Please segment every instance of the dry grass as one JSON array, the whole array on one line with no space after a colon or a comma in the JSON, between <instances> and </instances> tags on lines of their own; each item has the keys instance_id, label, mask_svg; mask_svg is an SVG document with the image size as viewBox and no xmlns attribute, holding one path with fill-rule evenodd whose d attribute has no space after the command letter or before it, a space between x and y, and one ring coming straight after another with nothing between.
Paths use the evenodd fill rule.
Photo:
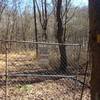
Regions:
<instances>
[{"instance_id":1,"label":"dry grass","mask_svg":"<svg viewBox=\"0 0 100 100\"><path fill-rule=\"evenodd\" d=\"M7 61L8 66L8 70L11 71L20 71L22 69L26 69L24 67L25 64L32 64L30 63L35 64L37 59L36 60L36 55L35 51L26 51L28 52L23 52L13 53L15 52L11 53L8 53L7 57L9 57L7 59L8 63ZM6 68L6 58L5 54L0 54L0 72L5 72ZM19 66L22 65L23 65L23 66Z\"/></svg>"},{"instance_id":2,"label":"dry grass","mask_svg":"<svg viewBox=\"0 0 100 100\"><path fill-rule=\"evenodd\" d=\"M80 98L81 91L77 89L78 90L74 90L74 86L71 81L63 79L54 81L51 80L50 82L50 80L39 83L30 84L22 85L18 84L20 85L10 86L8 88L8 100L79 100ZM89 91L87 88L84 92L84 95L82 100L90 100L90 96Z\"/></svg>"},{"instance_id":3,"label":"dry grass","mask_svg":"<svg viewBox=\"0 0 100 100\"><path fill-rule=\"evenodd\" d=\"M23 51L16 53L17 52L8 53L7 58L8 56L7 61L8 61L7 63L8 67L8 71L15 71L19 72L37 69L42 68L40 67L48 69L48 67L51 68L55 67L54 65L60 64L58 62L59 57L57 53L53 51L52 51L49 53L47 58L45 59L48 59L49 63L47 64L45 64L45 62L40 63L40 59L43 59L39 57L41 56L39 55L37 59L36 57L36 52L34 51ZM5 72L6 68L6 61L5 63L6 59L6 55L4 54L0 54L0 72Z\"/></svg>"},{"instance_id":4,"label":"dry grass","mask_svg":"<svg viewBox=\"0 0 100 100\"><path fill-rule=\"evenodd\" d=\"M27 84L22 85L18 83L17 85L11 85L13 84L8 85L8 100L75 100L76 97L76 100L79 100L80 94L81 93L79 89L76 89L75 91L74 83L70 80L64 79L60 79L55 81L53 80L46 80L42 82L39 83ZM39 64L39 59L36 58L36 54L35 51L26 51L28 52L21 51L23 52L13 53L9 53L8 56L8 69L9 73L11 71L21 72L26 71L31 71L36 69L38 72L41 67ZM49 64L51 64L50 67L54 67L51 65L54 65L56 62L58 58L59 60L59 55L55 52L50 52L48 59L50 60ZM0 54L0 72L5 72L5 67L6 69L5 62L6 59L4 54ZM89 91L87 88L84 92L83 100L90 100L90 96ZM3 86L1 89L0 87L0 100L4 100L5 99L5 95L4 88ZM12 81L12 79L8 79L11 81ZM44 64L42 67L44 68ZM46 67L48 67L47 65ZM21 77L20 79L22 79Z\"/></svg>"}]
</instances>

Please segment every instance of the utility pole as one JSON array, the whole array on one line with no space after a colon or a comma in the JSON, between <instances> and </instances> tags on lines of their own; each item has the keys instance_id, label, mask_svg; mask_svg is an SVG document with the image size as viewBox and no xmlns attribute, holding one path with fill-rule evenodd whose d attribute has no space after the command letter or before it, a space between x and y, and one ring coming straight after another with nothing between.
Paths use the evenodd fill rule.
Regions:
<instances>
[{"instance_id":1,"label":"utility pole","mask_svg":"<svg viewBox=\"0 0 100 100\"><path fill-rule=\"evenodd\" d=\"M89 0L89 11L90 27L90 31L89 35L90 35L89 39L90 41L89 46L90 44L90 50L92 61L92 67L91 82L91 100L100 100L100 0Z\"/></svg>"}]
</instances>

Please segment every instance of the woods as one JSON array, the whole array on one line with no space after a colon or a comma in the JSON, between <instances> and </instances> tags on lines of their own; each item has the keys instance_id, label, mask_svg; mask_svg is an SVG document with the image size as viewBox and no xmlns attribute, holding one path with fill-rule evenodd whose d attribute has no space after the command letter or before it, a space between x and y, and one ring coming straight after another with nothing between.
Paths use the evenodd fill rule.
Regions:
<instances>
[{"instance_id":1,"label":"woods","mask_svg":"<svg viewBox=\"0 0 100 100\"><path fill-rule=\"evenodd\" d=\"M2 13L1 30L1 36L3 40L4 36L6 40L21 40L25 41L30 40L38 42L41 41L57 41L58 43L62 43L62 44L67 42L71 43L76 42L76 43L80 42L83 43L85 38L86 41L88 41L87 36L88 38L88 29L84 29L85 25L84 27L83 22L81 22L84 19L81 20L82 15L80 15L80 19L81 25L82 23L82 28L81 30L87 31L82 39L80 37L84 34L79 34L78 25L75 29L74 27L74 23L77 23L78 19L78 17L76 16L78 12L83 12L84 14L84 10L82 11L77 7L71 6L72 4L71 0L67 0L63 2L62 0L59 1L59 0L56 1L52 0L52 4L48 3L47 0L40 0L40 2L33 0L32 3L34 5L27 6L29 5L26 5L24 9L21 8L22 4L20 0L18 1L13 1L11 5L8 4L8 5L4 11L3 15ZM61 45L59 47L61 57L60 58L60 62L61 62L59 67L62 71L66 69L67 67L67 59L66 50L65 46ZM28 45L28 47L25 43L24 45L19 47L20 49L22 48L27 49L27 47L29 48L33 48L32 45ZM9 48L10 49L11 49L15 46L10 43ZM36 50L38 56L38 44L36 44ZM6 28L2 26L6 24ZM32 9L31 10L30 6L32 7ZM86 8L81 8L84 9L88 9ZM87 24L86 28L88 26ZM31 12L29 11L32 10ZM5 2L4 0L3 2ZM3 4L2 2L1 4ZM18 46L17 44L16 46ZM39 6L40 5L42 6ZM77 20L74 20L75 19ZM55 27L52 27L53 26Z\"/></svg>"},{"instance_id":2,"label":"woods","mask_svg":"<svg viewBox=\"0 0 100 100\"><path fill-rule=\"evenodd\" d=\"M4 91L0 95L2 94L2 99L9 98L9 99L13 98L13 99L17 100L17 97L22 99L27 98L26 100L37 100L35 99L44 100L48 100L48 98L55 100L76 100L74 99L81 100L88 100L90 97L90 82L91 66L88 68L88 41L91 45L91 41L89 41L90 34L89 33L89 25L90 23L90 28L92 22L89 22L88 13L88 9L87 5L81 5L72 0L11 0L5 1L7 0L2 0L0 3L0 79L0 83L1 85L0 90ZM91 17L92 13L89 18L93 21L94 18ZM61 95L61 99L59 99L59 95ZM90 12L91 14L91 9Z\"/></svg>"},{"instance_id":3,"label":"woods","mask_svg":"<svg viewBox=\"0 0 100 100\"><path fill-rule=\"evenodd\" d=\"M56 15L57 19L56 18L57 22L57 35L56 33L57 36L56 37L58 41L58 43L63 43L61 44L65 43L63 36L64 38L64 30L62 21L61 16L61 10L62 4L62 0L58 0L57 5ZM66 71L67 63L66 51L66 47L64 45L60 45L59 48L61 57L60 58L60 70L65 71Z\"/></svg>"}]
</instances>

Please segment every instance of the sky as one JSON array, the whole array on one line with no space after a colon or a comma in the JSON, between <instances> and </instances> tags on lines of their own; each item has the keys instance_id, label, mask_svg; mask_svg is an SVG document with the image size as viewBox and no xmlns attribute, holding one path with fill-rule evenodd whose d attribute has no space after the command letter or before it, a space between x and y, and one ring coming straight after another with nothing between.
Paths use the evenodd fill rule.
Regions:
<instances>
[{"instance_id":1,"label":"sky","mask_svg":"<svg viewBox=\"0 0 100 100\"><path fill-rule=\"evenodd\" d=\"M80 6L88 6L88 0L74 0L74 3L77 7L77 5Z\"/></svg>"},{"instance_id":2,"label":"sky","mask_svg":"<svg viewBox=\"0 0 100 100\"><path fill-rule=\"evenodd\" d=\"M88 6L88 0L72 0L73 5L79 7L81 7ZM21 0L21 5L22 11L24 9L25 5L29 5L32 9L32 3L33 5L32 1L34 0ZM7 0L11 3L13 0ZM52 1L50 0L46 0L50 3ZM39 1L41 0L37 0ZM64 1L66 0L62 0ZM10 5L9 4L9 6L10 6Z\"/></svg>"},{"instance_id":3,"label":"sky","mask_svg":"<svg viewBox=\"0 0 100 100\"><path fill-rule=\"evenodd\" d=\"M84 6L87 6L88 4L88 0L72 0L75 6L82 6L80 7ZM28 1L33 1L31 0L21 0L24 1L26 3L30 2ZM51 0L48 0L49 3Z\"/></svg>"}]
</instances>

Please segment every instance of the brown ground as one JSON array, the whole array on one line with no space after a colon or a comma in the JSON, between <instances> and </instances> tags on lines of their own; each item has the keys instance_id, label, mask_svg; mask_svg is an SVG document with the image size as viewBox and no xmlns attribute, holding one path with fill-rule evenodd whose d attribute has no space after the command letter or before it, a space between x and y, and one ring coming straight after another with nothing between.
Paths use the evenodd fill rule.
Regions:
<instances>
[{"instance_id":1,"label":"brown ground","mask_svg":"<svg viewBox=\"0 0 100 100\"><path fill-rule=\"evenodd\" d=\"M79 100L81 92L80 89L74 89L76 88L72 85L72 81L70 85L70 81L63 79L54 81L51 80L50 82L50 80L38 83L23 85L19 85L21 84L13 86L8 86L8 100ZM87 89L85 89L83 99L81 100L90 100L89 90ZM0 95L1 99L0 100L4 100L3 96L4 96L3 92L1 91L0 90Z\"/></svg>"},{"instance_id":2,"label":"brown ground","mask_svg":"<svg viewBox=\"0 0 100 100\"><path fill-rule=\"evenodd\" d=\"M41 81L41 79L37 79L37 77L34 82L30 83L31 82L27 83L26 84L25 80L35 80L32 78L25 78L20 77L18 79L23 80L23 84L16 82L16 84L8 84L7 89L7 91L8 95L7 100L80 100L79 97L80 99L81 89L83 87L79 85L81 84L77 84L76 89L75 86L75 82L71 80L60 78L62 79L51 80L53 79L46 79ZM21 72L22 74L23 70L25 72L37 71L37 70L40 71L46 69L52 69L50 68L44 64L41 67L36 57L36 56L34 52L20 52L18 53L9 53L8 56L8 72ZM4 73L6 69L5 62L6 59L4 54L0 54L0 73ZM0 86L0 100L5 100L5 89L4 84L3 86ZM90 98L89 89L86 88L84 92L83 98L82 100L90 100ZM8 80L11 81L17 80L17 77L14 79L15 78L11 79L10 76ZM5 80L3 76L1 79L1 80ZM0 84L2 85L4 83Z\"/></svg>"}]
</instances>

